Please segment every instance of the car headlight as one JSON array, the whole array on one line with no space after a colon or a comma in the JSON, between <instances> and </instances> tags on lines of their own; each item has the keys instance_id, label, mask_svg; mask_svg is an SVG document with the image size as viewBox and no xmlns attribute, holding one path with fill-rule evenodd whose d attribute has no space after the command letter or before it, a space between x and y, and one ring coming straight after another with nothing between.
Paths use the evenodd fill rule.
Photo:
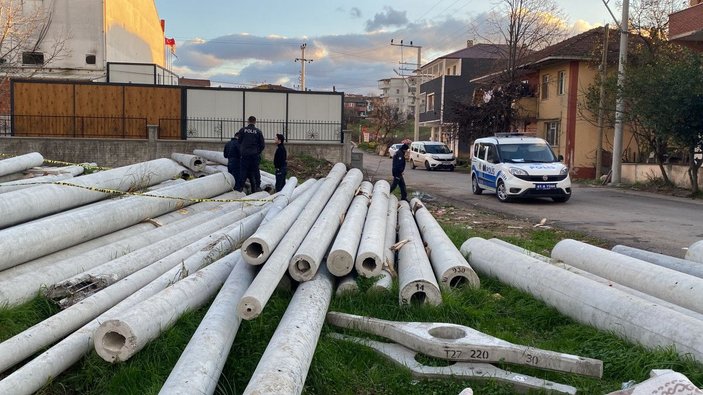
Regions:
<instances>
[{"instance_id":1,"label":"car headlight","mask_svg":"<svg viewBox=\"0 0 703 395\"><path fill-rule=\"evenodd\" d=\"M563 167L560 171L560 175L567 175L569 172L569 168L565 166L566 167Z\"/></svg>"},{"instance_id":2,"label":"car headlight","mask_svg":"<svg viewBox=\"0 0 703 395\"><path fill-rule=\"evenodd\" d=\"M516 176L526 176L528 175L527 171L523 170L523 169L511 167L509 171L510 171L510 173Z\"/></svg>"},{"instance_id":3,"label":"car headlight","mask_svg":"<svg viewBox=\"0 0 703 395\"><path fill-rule=\"evenodd\" d=\"M440 158L436 155L431 155L431 158L435 160L439 160Z\"/></svg>"}]
</instances>

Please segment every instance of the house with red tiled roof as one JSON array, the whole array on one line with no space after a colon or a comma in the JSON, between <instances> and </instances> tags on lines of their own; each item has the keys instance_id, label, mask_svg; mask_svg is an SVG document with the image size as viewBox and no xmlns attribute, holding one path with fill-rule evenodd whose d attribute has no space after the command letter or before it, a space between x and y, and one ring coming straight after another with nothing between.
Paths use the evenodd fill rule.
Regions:
<instances>
[{"instance_id":1,"label":"house with red tiled roof","mask_svg":"<svg viewBox=\"0 0 703 395\"><path fill-rule=\"evenodd\" d=\"M533 53L522 60L519 69L519 79L529 86L527 97L522 98L516 103L522 124L518 126L518 130L533 133L549 142L557 155L562 155L574 178L593 178L595 175L597 147L601 131L596 122L597 116L586 108L586 91L597 80L598 68L604 45L604 28L600 27L585 32ZM605 128L602 135L602 164L606 173L611 165L613 136L613 128ZM609 35L608 54L610 72L616 72L619 46L619 36L615 30L611 30ZM631 133L626 128L623 141L624 159L634 160L639 154L637 145ZM476 78L471 82L489 84L499 72Z\"/></svg>"}]
</instances>

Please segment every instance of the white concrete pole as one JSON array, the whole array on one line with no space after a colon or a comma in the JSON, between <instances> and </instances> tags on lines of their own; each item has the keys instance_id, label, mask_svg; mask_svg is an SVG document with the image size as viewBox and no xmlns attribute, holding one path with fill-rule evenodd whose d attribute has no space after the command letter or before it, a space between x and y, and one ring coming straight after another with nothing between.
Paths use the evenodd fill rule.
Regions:
<instances>
[{"instance_id":1,"label":"white concrete pole","mask_svg":"<svg viewBox=\"0 0 703 395\"><path fill-rule=\"evenodd\" d=\"M699 278L703 278L703 263L678 258L622 245L617 245L610 249L614 252L652 263L656 265L674 270L694 276Z\"/></svg>"},{"instance_id":2,"label":"white concrete pole","mask_svg":"<svg viewBox=\"0 0 703 395\"><path fill-rule=\"evenodd\" d=\"M397 225L398 203L398 198L394 195L389 195L388 206L386 217L386 232L384 240L384 264L387 269L396 272L395 257L395 252L390 248L396 243L397 237Z\"/></svg>"},{"instance_id":3,"label":"white concrete pole","mask_svg":"<svg viewBox=\"0 0 703 395\"><path fill-rule=\"evenodd\" d=\"M188 200L159 198L155 196L167 196L177 198L208 198L231 190L233 179L230 174L216 174L206 177L197 179L138 196L114 200L96 210L88 208L65 215L56 215L0 230L0 256L4 256L0 263L0 269L8 268L27 261L74 245L89 239L107 234L137 223L146 219L166 213L195 202ZM24 192L18 191L9 194Z\"/></svg>"},{"instance_id":4,"label":"white concrete pole","mask_svg":"<svg viewBox=\"0 0 703 395\"><path fill-rule=\"evenodd\" d=\"M351 273L339 279L336 290L335 295L340 296L354 294L359 294L359 288L358 284L356 280L356 276L352 273Z\"/></svg>"},{"instance_id":5,"label":"white concrete pole","mask_svg":"<svg viewBox=\"0 0 703 395\"><path fill-rule=\"evenodd\" d=\"M155 228L164 226L207 210L218 210L228 206L222 203L202 202L164 214L155 218L148 219L137 224L122 229L52 253L26 262L0 272L0 281L13 276L30 272L35 273L43 269L42 268L62 260L78 256L87 252L92 252L110 244L150 231ZM240 199L244 194L234 191L217 196L216 199ZM109 200L91 204L92 205L108 204ZM117 257L130 251L125 251L112 257ZM75 273L71 273L58 280L62 280ZM96 264L103 263L110 259L105 259Z\"/></svg>"},{"instance_id":6,"label":"white concrete pole","mask_svg":"<svg viewBox=\"0 0 703 395\"><path fill-rule=\"evenodd\" d=\"M377 281L369 288L367 292L390 292L392 288L393 278L391 274L388 270L384 269L381 272Z\"/></svg>"},{"instance_id":7,"label":"white concrete pole","mask_svg":"<svg viewBox=\"0 0 703 395\"><path fill-rule=\"evenodd\" d=\"M293 279L300 282L311 280L317 271L344 218L346 212L363 178L363 173L358 169L353 168L349 170L342 180L302 242L289 264L288 271Z\"/></svg>"},{"instance_id":8,"label":"white concrete pole","mask_svg":"<svg viewBox=\"0 0 703 395\"><path fill-rule=\"evenodd\" d=\"M344 218L344 221L341 226L328 255L327 262L327 269L335 276L342 277L350 273L354 267L354 260L356 256L370 200L373 184L367 181L363 181L360 185Z\"/></svg>"},{"instance_id":9,"label":"white concrete pole","mask_svg":"<svg viewBox=\"0 0 703 395\"><path fill-rule=\"evenodd\" d=\"M596 282L530 257L502 247L477 237L468 240L463 244L460 250L475 269L488 276L495 277L502 282L526 292L579 322L606 331L611 331L624 338L651 348L675 346L679 355L689 354L699 360L703 360L703 337L699 335L703 329L703 322L665 308Z\"/></svg>"},{"instance_id":10,"label":"white concrete pole","mask_svg":"<svg viewBox=\"0 0 703 395\"><path fill-rule=\"evenodd\" d=\"M154 229L151 223L136 225L140 233L82 253L55 260L40 259L0 272L0 304L16 305L31 300L43 287L49 287L103 264L130 254L130 258L141 259L147 255L158 260L166 255L157 254L149 247L154 246L157 250L170 253L193 241L246 216L249 211L242 209L242 203L229 203L223 205L223 209L204 211ZM174 247L173 251L159 242L176 235L170 244ZM206 226L199 226L209 221L213 221ZM236 214L227 214L236 210Z\"/></svg>"},{"instance_id":11,"label":"white concrete pole","mask_svg":"<svg viewBox=\"0 0 703 395\"><path fill-rule=\"evenodd\" d=\"M21 190L5 193L0 201L0 228L28 221L106 198L110 194L73 186L49 184L34 187L30 190ZM182 167L170 159L159 159L151 161L77 177L72 180L70 184L85 187L92 187L123 191L135 190L176 177L183 171Z\"/></svg>"},{"instance_id":12,"label":"white concrete pole","mask_svg":"<svg viewBox=\"0 0 703 395\"><path fill-rule=\"evenodd\" d=\"M74 337L52 348L4 380L0 382L0 394L16 392L7 392L8 388L18 389L27 387L36 388L25 393L31 393L74 363L92 348L92 335L99 323L112 318L129 307L148 298L182 278L206 265L209 261L203 262L202 257L190 257L195 253L211 244L214 236L208 236L186 246L183 249L131 275L117 283L54 315L0 344L0 372L4 371L87 323ZM238 238L230 241L234 244L239 243L256 229L265 215L265 211L261 211L232 225L239 227ZM10 383L5 383L11 377Z\"/></svg>"},{"instance_id":13,"label":"white concrete pole","mask_svg":"<svg viewBox=\"0 0 703 395\"><path fill-rule=\"evenodd\" d=\"M422 240L409 206L406 201L400 201L398 211L398 238L402 241L408 241L400 249L398 255L399 297L400 304L424 304L439 305L442 301L440 290L429 260L425 252Z\"/></svg>"},{"instance_id":14,"label":"white concrete pole","mask_svg":"<svg viewBox=\"0 0 703 395\"><path fill-rule=\"evenodd\" d=\"M251 265L246 264L241 257L240 250L232 255L237 255L238 262L225 282L170 374L159 393L163 395L210 395L214 393L220 376L241 322L241 318L233 313L240 298L255 276L255 268Z\"/></svg>"},{"instance_id":15,"label":"white concrete pole","mask_svg":"<svg viewBox=\"0 0 703 395\"><path fill-rule=\"evenodd\" d=\"M28 188L43 184L49 184L56 181L61 181L69 179L79 175L83 173L84 168L80 166L68 166L63 168L63 171L35 177L13 181L0 183L0 193L5 193Z\"/></svg>"},{"instance_id":16,"label":"white concrete pole","mask_svg":"<svg viewBox=\"0 0 703 395\"><path fill-rule=\"evenodd\" d=\"M364 225L363 231L355 261L355 267L358 274L364 277L373 277L378 275L383 268L386 227L386 216L390 191L390 186L386 180L380 180L375 183L370 204Z\"/></svg>"},{"instance_id":17,"label":"white concrete pole","mask_svg":"<svg viewBox=\"0 0 703 395\"><path fill-rule=\"evenodd\" d=\"M43 156L36 152L34 152L6 159L0 160L0 176L8 175L26 170L30 168L40 166L43 164L44 160Z\"/></svg>"},{"instance_id":18,"label":"white concrete pole","mask_svg":"<svg viewBox=\"0 0 703 395\"><path fill-rule=\"evenodd\" d=\"M570 265L621 284L646 293L697 312L703 313L703 279L669 269L584 243L569 239L564 239L555 245L552 251L552 258L560 260Z\"/></svg>"},{"instance_id":19,"label":"white concrete pole","mask_svg":"<svg viewBox=\"0 0 703 395\"><path fill-rule=\"evenodd\" d=\"M308 203L315 195L322 182L318 181L299 197L282 209L276 216L273 222L270 221L260 227L252 236L245 240L242 246L242 254L244 259L248 264L255 265L260 265L266 262Z\"/></svg>"},{"instance_id":20,"label":"white concrete pole","mask_svg":"<svg viewBox=\"0 0 703 395\"><path fill-rule=\"evenodd\" d=\"M685 255L685 259L688 260L700 263L703 263L703 240L701 240L696 242L689 246L687 251Z\"/></svg>"},{"instance_id":21,"label":"white concrete pole","mask_svg":"<svg viewBox=\"0 0 703 395\"><path fill-rule=\"evenodd\" d=\"M284 186L280 192L274 197L271 204L266 216L262 222L262 226L277 216L279 212L283 209L293 200L292 197L293 193L296 188L297 184L297 177L290 177L286 182Z\"/></svg>"},{"instance_id":22,"label":"white concrete pole","mask_svg":"<svg viewBox=\"0 0 703 395\"><path fill-rule=\"evenodd\" d=\"M619 185L621 181L621 167L623 147L623 133L626 107L624 98L620 91L624 85L628 52L629 24L629 0L622 0L622 17L619 28L620 34L618 75L617 84L618 90L616 98L616 107L614 131L612 159L611 166L612 175L611 180L611 185ZM570 162L568 165L573 166Z\"/></svg>"},{"instance_id":23,"label":"white concrete pole","mask_svg":"<svg viewBox=\"0 0 703 395\"><path fill-rule=\"evenodd\" d=\"M419 199L413 198L410 203L411 208L414 213L418 227L423 239L427 246L426 249L428 257L440 286L447 288L457 288L466 285L472 288L480 288L480 280L474 271L449 238L436 220Z\"/></svg>"},{"instance_id":24,"label":"white concrete pole","mask_svg":"<svg viewBox=\"0 0 703 395\"><path fill-rule=\"evenodd\" d=\"M246 388L243 395L284 394L290 395L301 394L331 299L333 290L333 276L322 266L313 280L305 282L299 285Z\"/></svg>"},{"instance_id":25,"label":"white concrete pole","mask_svg":"<svg viewBox=\"0 0 703 395\"><path fill-rule=\"evenodd\" d=\"M661 306L702 321L703 323L703 314L698 313L637 290L631 288L604 278L561 262L556 262L550 258L523 248L495 238L488 241L512 250L516 251L570 272L612 288L616 289L634 296L651 303Z\"/></svg>"},{"instance_id":26,"label":"white concrete pole","mask_svg":"<svg viewBox=\"0 0 703 395\"><path fill-rule=\"evenodd\" d=\"M170 158L178 163L192 171L201 172L205 170L205 162L204 158L195 155L179 153L172 153Z\"/></svg>"},{"instance_id":27,"label":"white concrete pole","mask_svg":"<svg viewBox=\"0 0 703 395\"><path fill-rule=\"evenodd\" d=\"M114 318L101 323L94 333L94 346L97 354L105 360L111 363L126 361L146 346L147 343L155 339L164 331L170 328L186 311L198 309L215 295L227 278L238 261L239 254L229 254L206 267L199 270L133 307L129 311Z\"/></svg>"},{"instance_id":28,"label":"white concrete pole","mask_svg":"<svg viewBox=\"0 0 703 395\"><path fill-rule=\"evenodd\" d=\"M193 155L206 159L210 161L218 163L222 165L227 166L228 162L228 159L224 157L223 151L201 150L193 150Z\"/></svg>"},{"instance_id":29,"label":"white concrete pole","mask_svg":"<svg viewBox=\"0 0 703 395\"><path fill-rule=\"evenodd\" d=\"M152 244L141 248L76 275L49 287L47 295L54 299L67 297L66 301L62 300L61 305L76 303L88 295L98 291L163 258L204 237L210 236L212 245L207 248L211 249L223 237L227 239L238 239L238 234L229 235L228 230L233 229L238 233L239 227L234 223L260 211L262 207L261 201L226 213L206 222L192 227L186 231L177 233Z\"/></svg>"},{"instance_id":30,"label":"white concrete pole","mask_svg":"<svg viewBox=\"0 0 703 395\"><path fill-rule=\"evenodd\" d=\"M237 312L243 319L250 320L259 316L281 279L287 271L289 262L305 237L342 178L346 171L345 164L337 163L327 177L319 182L320 186L315 193L315 197L309 201L284 237L270 256L252 283L243 296L238 306ZM295 205L296 201L288 207Z\"/></svg>"}]
</instances>

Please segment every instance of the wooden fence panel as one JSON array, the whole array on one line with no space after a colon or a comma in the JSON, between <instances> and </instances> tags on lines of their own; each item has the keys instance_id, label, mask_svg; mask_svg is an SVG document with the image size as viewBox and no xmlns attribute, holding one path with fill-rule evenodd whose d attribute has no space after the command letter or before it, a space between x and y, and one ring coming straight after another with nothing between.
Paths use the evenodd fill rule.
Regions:
<instances>
[{"instance_id":1,"label":"wooden fence panel","mask_svg":"<svg viewBox=\"0 0 703 395\"><path fill-rule=\"evenodd\" d=\"M136 86L127 86L125 89L125 116L130 117L134 117L147 118L147 123L153 125L158 125L160 119L179 119L181 116L181 88L154 86L155 87ZM180 124L169 123L161 126L164 128L159 131L159 137L162 139L180 139L181 135Z\"/></svg>"}]
</instances>

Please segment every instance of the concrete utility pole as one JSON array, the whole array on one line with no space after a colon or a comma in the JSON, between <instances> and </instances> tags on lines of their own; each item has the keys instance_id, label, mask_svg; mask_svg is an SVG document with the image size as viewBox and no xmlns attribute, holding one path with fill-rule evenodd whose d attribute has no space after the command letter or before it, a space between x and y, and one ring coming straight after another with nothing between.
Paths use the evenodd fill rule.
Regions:
<instances>
[{"instance_id":1,"label":"concrete utility pole","mask_svg":"<svg viewBox=\"0 0 703 395\"><path fill-rule=\"evenodd\" d=\"M419 141L419 120L420 104L421 66L421 46L413 45L413 42L411 40L409 45L403 43L402 39L399 44L395 44L392 38L390 45L395 46L417 48L417 64L415 80L415 90L414 95L415 99L414 112L414 132L413 141Z\"/></svg>"},{"instance_id":2,"label":"concrete utility pole","mask_svg":"<svg viewBox=\"0 0 703 395\"><path fill-rule=\"evenodd\" d=\"M607 56L609 44L609 24L606 24L604 28L604 41L602 59L600 74L601 76L601 81L599 103L598 123L599 127L599 133L597 141L596 162L595 180L598 180L602 174L602 151L604 128L604 110L605 88L605 84L607 76Z\"/></svg>"},{"instance_id":3,"label":"concrete utility pole","mask_svg":"<svg viewBox=\"0 0 703 395\"><path fill-rule=\"evenodd\" d=\"M297 58L296 57L295 62L301 61L301 90L304 91L306 90L305 83L305 71L306 63L313 62L313 59L306 59L305 57L305 53L306 43L304 43L300 46L301 52L301 58Z\"/></svg>"},{"instance_id":4,"label":"concrete utility pole","mask_svg":"<svg viewBox=\"0 0 703 395\"><path fill-rule=\"evenodd\" d=\"M619 55L618 78L618 92L616 104L614 135L612 161L612 172L611 185L619 185L621 181L621 163L623 147L623 121L625 106L624 99L621 94L620 91L623 86L625 77L625 65L627 61L627 57L629 16L629 0L623 0L622 9L622 16L620 26L620 44Z\"/></svg>"}]
</instances>

